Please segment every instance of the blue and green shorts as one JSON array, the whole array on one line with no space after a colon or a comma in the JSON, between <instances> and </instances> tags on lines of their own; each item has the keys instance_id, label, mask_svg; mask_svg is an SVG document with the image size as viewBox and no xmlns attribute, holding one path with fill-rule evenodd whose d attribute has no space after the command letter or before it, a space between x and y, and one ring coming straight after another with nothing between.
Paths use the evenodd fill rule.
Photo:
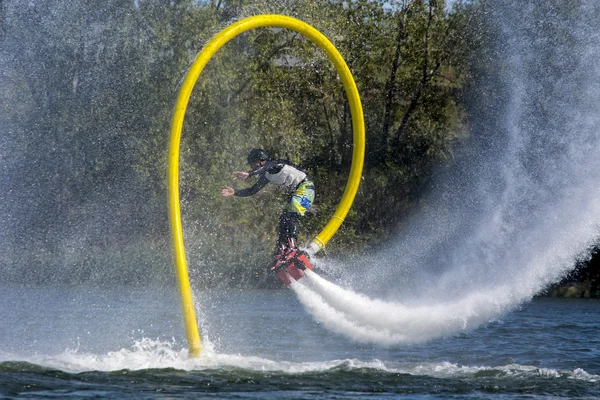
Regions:
<instances>
[{"instance_id":1,"label":"blue and green shorts","mask_svg":"<svg viewBox=\"0 0 600 400\"><path fill-rule=\"evenodd\" d=\"M310 181L306 180L299 185L291 196L288 200L288 204L285 211L288 212L293 212L297 213L302 216L310 209L314 200L315 194L315 188L314 184Z\"/></svg>"}]
</instances>

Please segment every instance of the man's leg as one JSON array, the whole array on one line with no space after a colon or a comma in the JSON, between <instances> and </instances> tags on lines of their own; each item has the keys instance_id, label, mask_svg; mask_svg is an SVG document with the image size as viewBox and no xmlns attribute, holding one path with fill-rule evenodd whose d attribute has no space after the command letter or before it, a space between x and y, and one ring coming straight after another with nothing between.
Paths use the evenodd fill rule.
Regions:
<instances>
[{"instance_id":1,"label":"man's leg","mask_svg":"<svg viewBox=\"0 0 600 400\"><path fill-rule=\"evenodd\" d=\"M297 249L296 248L296 242L299 230L298 217L298 213L286 211L281 214L279 221L277 248L275 257L275 261L271 269L276 271L287 266L290 261L296 256Z\"/></svg>"},{"instance_id":2,"label":"man's leg","mask_svg":"<svg viewBox=\"0 0 600 400\"><path fill-rule=\"evenodd\" d=\"M280 217L279 224L277 248L277 253L275 259L275 263L272 269L276 270L281 266L287 265L287 262L293 259L297 260L302 257L306 260L306 253L297 249L296 244L299 232L299 216L304 215L306 211L310 208L314 199L314 185L308 181L299 186L297 190L289 197L287 207ZM304 261L299 260L303 262L296 264L300 269L306 269Z\"/></svg>"},{"instance_id":3,"label":"man's leg","mask_svg":"<svg viewBox=\"0 0 600 400\"><path fill-rule=\"evenodd\" d=\"M286 211L280 217L279 223L278 240L278 249L291 248L295 248L299 230L298 213Z\"/></svg>"},{"instance_id":4,"label":"man's leg","mask_svg":"<svg viewBox=\"0 0 600 400\"><path fill-rule=\"evenodd\" d=\"M299 232L299 216L303 216L311 207L315 194L314 189L314 185L311 181L306 181L299 186L293 194L289 197L287 206L280 218L279 233L279 237L278 244L295 248Z\"/></svg>"}]
</instances>

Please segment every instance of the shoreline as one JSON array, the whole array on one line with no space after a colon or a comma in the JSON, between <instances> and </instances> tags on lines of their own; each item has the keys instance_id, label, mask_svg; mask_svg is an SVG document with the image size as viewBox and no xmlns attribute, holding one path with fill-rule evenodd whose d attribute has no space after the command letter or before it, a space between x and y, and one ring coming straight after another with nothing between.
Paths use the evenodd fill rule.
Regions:
<instances>
[{"instance_id":1,"label":"shoreline","mask_svg":"<svg viewBox=\"0 0 600 400\"><path fill-rule=\"evenodd\" d=\"M565 281L550 287L542 294L538 297L567 298L600 299L600 286L598 281L586 280L584 281Z\"/></svg>"}]
</instances>

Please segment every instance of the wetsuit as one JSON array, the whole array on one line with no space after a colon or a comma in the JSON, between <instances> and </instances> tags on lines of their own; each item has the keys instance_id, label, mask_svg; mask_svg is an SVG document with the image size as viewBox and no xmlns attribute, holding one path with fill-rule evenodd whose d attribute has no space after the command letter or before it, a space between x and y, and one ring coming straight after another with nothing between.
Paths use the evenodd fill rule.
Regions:
<instances>
[{"instance_id":1,"label":"wetsuit","mask_svg":"<svg viewBox=\"0 0 600 400\"><path fill-rule=\"evenodd\" d=\"M299 229L298 216L303 216L310 208L314 200L315 192L314 184L307 177L306 172L287 160L273 159L268 161L263 165L258 167L249 172L249 176L258 177L257 182L251 187L239 190L235 190L235 196L242 197L252 196L264 187L268 182L286 188L290 193L287 205L280 217L279 223L278 242L278 248L284 248L296 242Z\"/></svg>"}]
</instances>

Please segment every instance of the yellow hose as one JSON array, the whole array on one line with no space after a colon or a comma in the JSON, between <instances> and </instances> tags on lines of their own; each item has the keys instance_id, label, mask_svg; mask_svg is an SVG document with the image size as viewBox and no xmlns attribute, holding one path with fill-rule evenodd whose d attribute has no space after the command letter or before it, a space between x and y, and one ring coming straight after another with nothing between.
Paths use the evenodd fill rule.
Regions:
<instances>
[{"instance_id":1,"label":"yellow hose","mask_svg":"<svg viewBox=\"0 0 600 400\"><path fill-rule=\"evenodd\" d=\"M365 144L364 118L358 91L350 71L341 55L330 41L313 27L297 19L280 15L257 15L237 22L224 29L211 39L198 55L188 71L179 92L172 119L168 163L168 200L170 225L175 262L185 327L191 357L197 357L202 349L193 303L185 254L181 221L178 176L181 133L185 114L191 93L202 70L215 53L232 38L246 31L259 27L283 27L297 32L308 38L322 49L335 66L340 76L348 98L352 118L354 141L353 156L349 179L341 200L332 217L323 229L314 239L310 246L314 253L325 245L340 227L351 206L359 186L364 159Z\"/></svg>"}]
</instances>

